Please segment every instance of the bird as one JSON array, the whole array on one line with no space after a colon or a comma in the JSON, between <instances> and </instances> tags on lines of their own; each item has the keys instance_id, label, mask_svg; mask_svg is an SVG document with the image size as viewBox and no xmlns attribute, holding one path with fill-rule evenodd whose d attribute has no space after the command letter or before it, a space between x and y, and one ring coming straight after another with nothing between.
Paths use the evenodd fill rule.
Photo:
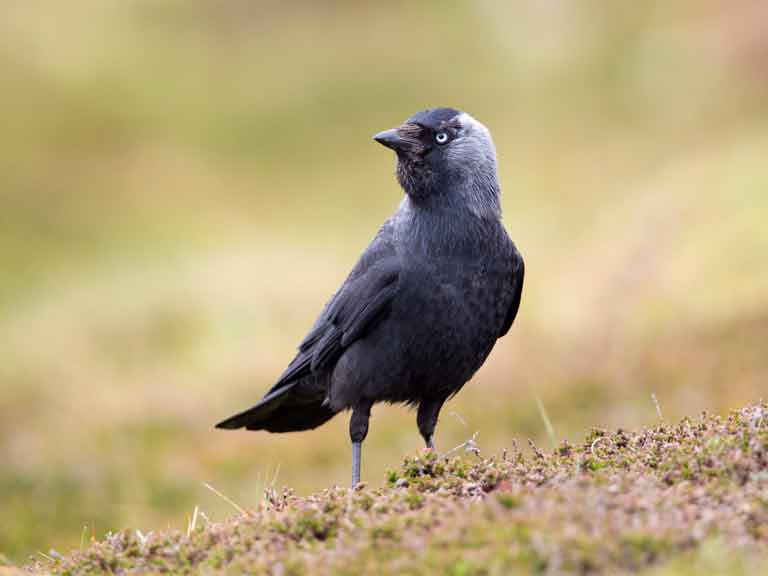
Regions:
<instances>
[{"instance_id":1,"label":"bird","mask_svg":"<svg viewBox=\"0 0 768 576\"><path fill-rule=\"evenodd\" d=\"M382 225L336 293L332 296L303 340L291 362L261 400L252 407L218 423L216 428L262 430L277 433L315 429L341 412L351 410L349 429L352 452L352 487L360 482L362 444L368 433L371 410L374 403L400 403L416 409L417 427L428 449L435 449L434 433L442 405L465 385L486 360L497 340L507 334L520 308L525 269L523 258L503 225L495 147L488 129L472 116L455 108L441 107L419 111L398 127L377 133L372 139L396 153L396 179L405 193L398 207Z\"/></svg>"}]
</instances>

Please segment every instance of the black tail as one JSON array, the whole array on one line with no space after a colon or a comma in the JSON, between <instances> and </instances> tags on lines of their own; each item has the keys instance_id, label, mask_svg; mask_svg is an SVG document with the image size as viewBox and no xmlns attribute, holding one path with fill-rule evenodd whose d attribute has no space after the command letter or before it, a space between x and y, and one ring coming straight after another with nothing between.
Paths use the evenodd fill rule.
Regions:
<instances>
[{"instance_id":1,"label":"black tail","mask_svg":"<svg viewBox=\"0 0 768 576\"><path fill-rule=\"evenodd\" d=\"M272 432L284 432L306 430L315 428L333 417L336 413L325 404L322 397L308 398L299 392L298 381L285 387L267 394L259 403L249 409L217 423L215 428L228 429L266 430Z\"/></svg>"}]
</instances>

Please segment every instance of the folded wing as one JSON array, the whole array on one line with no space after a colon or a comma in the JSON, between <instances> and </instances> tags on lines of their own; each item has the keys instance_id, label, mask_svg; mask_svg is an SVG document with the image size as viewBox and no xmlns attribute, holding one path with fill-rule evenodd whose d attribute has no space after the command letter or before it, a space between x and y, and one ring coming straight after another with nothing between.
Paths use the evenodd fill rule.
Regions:
<instances>
[{"instance_id":1,"label":"folded wing","mask_svg":"<svg viewBox=\"0 0 768 576\"><path fill-rule=\"evenodd\" d=\"M387 314L398 290L399 267L394 252L380 234L362 258L342 287L330 301L310 331L299 346L297 354L274 385L258 404L217 424L217 428L232 428L264 429L275 431L301 430L316 427L335 415L325 402L329 375L337 361L347 348L374 328Z\"/></svg>"}]
</instances>

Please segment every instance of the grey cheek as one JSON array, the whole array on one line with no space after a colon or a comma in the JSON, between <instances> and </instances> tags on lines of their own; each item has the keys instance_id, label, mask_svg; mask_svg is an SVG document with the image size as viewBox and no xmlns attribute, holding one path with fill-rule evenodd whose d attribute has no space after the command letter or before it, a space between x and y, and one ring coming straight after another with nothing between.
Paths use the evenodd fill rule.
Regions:
<instances>
[{"instance_id":1,"label":"grey cheek","mask_svg":"<svg viewBox=\"0 0 768 576\"><path fill-rule=\"evenodd\" d=\"M473 142L456 140L446 150L445 155L449 162L456 166L468 166L466 167L476 166L478 162L483 163L483 155L478 147Z\"/></svg>"}]
</instances>

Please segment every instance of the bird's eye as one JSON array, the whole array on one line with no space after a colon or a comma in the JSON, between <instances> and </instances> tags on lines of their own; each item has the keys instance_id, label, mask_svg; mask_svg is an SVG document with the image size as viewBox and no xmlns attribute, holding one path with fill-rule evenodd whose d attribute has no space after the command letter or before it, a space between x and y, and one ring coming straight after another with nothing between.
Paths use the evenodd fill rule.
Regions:
<instances>
[{"instance_id":1,"label":"bird's eye","mask_svg":"<svg viewBox=\"0 0 768 576\"><path fill-rule=\"evenodd\" d=\"M438 132L435 136L435 141L439 144L443 144L447 143L449 139L449 135L445 132Z\"/></svg>"}]
</instances>

